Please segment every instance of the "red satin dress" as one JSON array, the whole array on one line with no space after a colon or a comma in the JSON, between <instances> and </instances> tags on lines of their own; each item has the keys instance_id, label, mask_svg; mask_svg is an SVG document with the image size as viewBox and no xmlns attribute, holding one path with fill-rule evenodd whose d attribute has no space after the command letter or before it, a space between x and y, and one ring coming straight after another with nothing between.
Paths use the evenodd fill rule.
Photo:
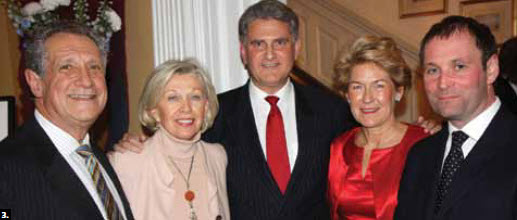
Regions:
<instances>
[{"instance_id":1,"label":"red satin dress","mask_svg":"<svg viewBox=\"0 0 517 220\"><path fill-rule=\"evenodd\" d=\"M414 143L428 135L424 132L422 128L412 125L408 125L406 132L400 143L394 146L381 149L376 149L372 151L364 179L361 173L364 149L354 144L355 135L360 131L360 128L356 128L343 134L334 140L331 146L331 151L329 171L329 198L332 210L332 219L361 220L370 220L374 219L383 220L392 220L395 208L397 204L397 192L407 153Z\"/></svg>"}]
</instances>

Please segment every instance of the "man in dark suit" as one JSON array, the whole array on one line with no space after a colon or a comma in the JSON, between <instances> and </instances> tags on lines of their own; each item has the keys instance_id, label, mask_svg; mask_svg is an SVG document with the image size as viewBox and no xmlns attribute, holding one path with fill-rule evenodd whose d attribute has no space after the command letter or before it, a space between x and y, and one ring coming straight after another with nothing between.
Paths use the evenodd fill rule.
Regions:
<instances>
[{"instance_id":1,"label":"man in dark suit","mask_svg":"<svg viewBox=\"0 0 517 220\"><path fill-rule=\"evenodd\" d=\"M15 135L0 143L0 208L12 209L11 219L133 219L129 206L116 175L103 153L95 147L89 147L94 143L89 140L88 130L102 111L106 103L107 93L105 79L105 71L107 51L104 40L82 25L71 23L57 23L37 30L27 44L25 55L27 68L24 73L33 95L36 108L35 117L25 122Z\"/></svg>"},{"instance_id":2,"label":"man in dark suit","mask_svg":"<svg viewBox=\"0 0 517 220\"><path fill-rule=\"evenodd\" d=\"M329 209L326 201L327 177L330 142L352 122L348 107L342 99L312 88L300 85L290 80L289 76L300 48L300 42L298 36L298 19L296 14L284 4L274 0L264 0L249 7L241 17L239 22L240 50L242 60L251 78L244 86L219 95L220 110L214 126L204 137L209 141L218 142L225 146L228 156L227 178L229 199L232 219L243 220L261 219L265 220L284 219L329 219ZM283 127L274 133L282 135L275 136L269 132L271 115L275 108L280 110ZM274 97L278 101L277 105L268 103L268 97ZM270 144L275 141L283 143L279 145Z\"/></svg>"},{"instance_id":3,"label":"man in dark suit","mask_svg":"<svg viewBox=\"0 0 517 220\"><path fill-rule=\"evenodd\" d=\"M496 95L500 98L501 102L505 105L515 114L517 114L517 37L513 37L502 44L499 54L499 58L500 74L497 79L494 83L494 87Z\"/></svg>"},{"instance_id":4,"label":"man in dark suit","mask_svg":"<svg viewBox=\"0 0 517 220\"><path fill-rule=\"evenodd\" d=\"M499 73L496 43L488 27L479 23L473 19L459 16L451 16L432 26L422 41L420 51L420 58L425 89L430 103L434 111L447 119L447 125L445 129L417 143L411 150L408 156L398 195L398 205L394 219L400 220L451 219L457 220L494 219L517 219L517 147L514 136L517 126L517 119L494 94L493 84Z\"/></svg>"}]
</instances>

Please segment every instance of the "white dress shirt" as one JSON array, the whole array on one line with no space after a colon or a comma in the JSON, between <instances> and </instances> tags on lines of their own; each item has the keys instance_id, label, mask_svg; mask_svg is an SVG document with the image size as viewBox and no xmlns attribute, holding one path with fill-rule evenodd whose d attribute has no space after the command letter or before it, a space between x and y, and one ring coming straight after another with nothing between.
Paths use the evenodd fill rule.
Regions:
<instances>
[{"instance_id":1,"label":"white dress shirt","mask_svg":"<svg viewBox=\"0 0 517 220\"><path fill-rule=\"evenodd\" d=\"M74 151L81 145L86 144L90 145L88 133L85 137L81 144L68 133L58 127L48 120L37 110L35 110L35 117L37 121L51 140L55 147L72 169L87 190L105 219L107 220L107 215L100 197L99 196L83 157ZM110 191L111 192L118 207L124 218L127 219L125 211L119 194L109 176L103 168L101 163L98 163L102 174Z\"/></svg>"},{"instance_id":2,"label":"white dress shirt","mask_svg":"<svg viewBox=\"0 0 517 220\"><path fill-rule=\"evenodd\" d=\"M467 134L469 138L463 143L462 147L463 154L465 159L481 137L485 131L495 115L499 109L501 105L500 99L496 97L496 101L492 104L480 114L470 121L461 129L457 128L448 121L448 128L449 135L446 144L445 155L448 155L451 149L452 139L452 133L455 131L460 130ZM445 161L446 156L442 160L442 168Z\"/></svg>"},{"instance_id":3,"label":"white dress shirt","mask_svg":"<svg viewBox=\"0 0 517 220\"><path fill-rule=\"evenodd\" d=\"M274 94L270 94L280 98L277 104L282 114L283 121L286 137L286 141L290 167L292 172L294 167L298 152L298 142L296 118L294 85L288 80L286 84L278 91ZM265 99L269 94L261 90L250 80L249 87L249 91L252 109L254 114L255 123L264 155L267 155L266 148L266 128L268 115L270 111L271 106Z\"/></svg>"}]
</instances>

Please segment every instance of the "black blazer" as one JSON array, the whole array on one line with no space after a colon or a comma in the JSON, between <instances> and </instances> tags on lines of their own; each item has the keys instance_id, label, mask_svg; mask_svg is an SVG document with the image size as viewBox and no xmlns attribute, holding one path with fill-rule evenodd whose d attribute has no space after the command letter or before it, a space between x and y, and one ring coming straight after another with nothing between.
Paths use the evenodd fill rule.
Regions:
<instances>
[{"instance_id":1,"label":"black blazer","mask_svg":"<svg viewBox=\"0 0 517 220\"><path fill-rule=\"evenodd\" d=\"M503 104L510 110L515 114L517 114L517 95L513 89L508 81L501 76L499 75L496 80L493 84L495 93L500 99Z\"/></svg>"},{"instance_id":2,"label":"black blazer","mask_svg":"<svg viewBox=\"0 0 517 220\"><path fill-rule=\"evenodd\" d=\"M16 133L15 137L8 138L0 143L0 208L12 208L11 215L13 219L19 219L80 220L103 219L94 201L72 169L58 151L37 121L33 118L25 123ZM92 147L94 153L110 177L116 187L124 205L127 219L133 219L130 207L116 175L104 154L97 147Z\"/></svg>"},{"instance_id":3,"label":"black blazer","mask_svg":"<svg viewBox=\"0 0 517 220\"><path fill-rule=\"evenodd\" d=\"M449 187L449 191L442 204L440 211L435 215L433 211L437 184L440 174L448 132L447 126L436 134L417 143L411 150L407 157L405 169L401 181L398 196L398 206L395 213L395 220L422 220L439 219L462 220L491 219L504 220L517 219L517 144L514 136L517 129L517 119L503 104L485 131L465 160L462 166L457 170L452 183Z\"/></svg>"},{"instance_id":4,"label":"black blazer","mask_svg":"<svg viewBox=\"0 0 517 220\"><path fill-rule=\"evenodd\" d=\"M221 143L225 148L228 155L227 180L230 207L232 219L241 220L261 219L266 220L283 219L329 219L329 210L326 200L327 178L330 142L346 128L351 126L351 115L348 107L344 100L311 87L302 86L294 83L297 129L299 147L296 162L285 195L282 195L273 178L268 166L258 137L249 95L249 81L246 85L219 95L220 111L212 129L207 132L204 138L208 141Z\"/></svg>"}]
</instances>

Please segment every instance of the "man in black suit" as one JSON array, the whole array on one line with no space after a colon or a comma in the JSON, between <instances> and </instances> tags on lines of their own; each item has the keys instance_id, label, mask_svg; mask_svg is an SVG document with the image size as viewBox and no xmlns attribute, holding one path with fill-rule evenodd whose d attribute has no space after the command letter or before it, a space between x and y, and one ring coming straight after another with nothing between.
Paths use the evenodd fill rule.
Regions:
<instances>
[{"instance_id":1,"label":"man in black suit","mask_svg":"<svg viewBox=\"0 0 517 220\"><path fill-rule=\"evenodd\" d=\"M500 49L499 56L500 75L494 83L494 87L496 95L500 98L501 102L505 105L515 114L517 114L517 37L513 37L503 43Z\"/></svg>"},{"instance_id":2,"label":"man in black suit","mask_svg":"<svg viewBox=\"0 0 517 220\"><path fill-rule=\"evenodd\" d=\"M330 218L330 211L326 199L328 167L331 141L339 134L352 126L354 121L344 100L327 92L295 83L289 77L300 49L298 18L296 14L284 4L276 0L263 0L249 7L240 18L239 29L241 59L251 79L241 87L218 95L220 107L218 115L212 128L203 135L205 141L221 143L225 148L228 156L227 177L228 195L232 220L272 220L279 219L286 220L313 219L324 220ZM128 135L114 148L122 152L127 149L138 152L142 146L135 136ZM270 118L280 118L281 129L268 125ZM272 105L266 100L273 95L278 102ZM280 145L270 144L272 142L281 143ZM278 116L273 116L274 108Z\"/></svg>"},{"instance_id":3,"label":"man in black suit","mask_svg":"<svg viewBox=\"0 0 517 220\"><path fill-rule=\"evenodd\" d=\"M398 195L398 205L394 218L398 220L452 219L456 220L495 219L517 219L517 147L514 136L517 126L517 119L494 94L493 84L499 73L499 69L496 44L493 36L488 28L473 19L459 16L451 16L432 26L422 41L420 51L420 58L425 89L427 96L434 111L447 119L447 125L445 129L417 143L411 150L408 156Z\"/></svg>"},{"instance_id":4,"label":"man in black suit","mask_svg":"<svg viewBox=\"0 0 517 220\"><path fill-rule=\"evenodd\" d=\"M36 108L35 117L25 122L15 135L0 143L0 208L12 209L11 219L133 219L129 206L116 175L103 153L95 147L87 147L93 144L89 139L88 130L102 111L106 103L107 93L105 79L105 71L107 51L104 40L82 25L64 22L38 29L27 43L25 54L27 68L24 73L33 95ZM81 156L81 152L75 151L81 146L86 156ZM88 170L97 171L93 176ZM84 157L88 158L88 165Z\"/></svg>"},{"instance_id":5,"label":"man in black suit","mask_svg":"<svg viewBox=\"0 0 517 220\"><path fill-rule=\"evenodd\" d=\"M227 180L230 206L232 219L243 220L262 219L266 220L283 219L329 219L329 209L326 201L327 177L329 157L329 146L333 138L350 126L352 121L348 107L342 99L315 89L300 85L290 80L289 76L300 48L298 32L298 17L292 10L282 3L274 0L264 0L249 7L241 17L239 22L240 50L242 60L251 78L244 86L219 95L220 111L213 127L204 137L209 141L218 142L225 146L228 156ZM284 128L282 137L268 138L268 116L274 107L265 100L270 96L277 97ZM282 155L286 175L283 179L276 174L276 169L271 161ZM271 139L285 139L283 149L279 151L268 146Z\"/></svg>"}]
</instances>

